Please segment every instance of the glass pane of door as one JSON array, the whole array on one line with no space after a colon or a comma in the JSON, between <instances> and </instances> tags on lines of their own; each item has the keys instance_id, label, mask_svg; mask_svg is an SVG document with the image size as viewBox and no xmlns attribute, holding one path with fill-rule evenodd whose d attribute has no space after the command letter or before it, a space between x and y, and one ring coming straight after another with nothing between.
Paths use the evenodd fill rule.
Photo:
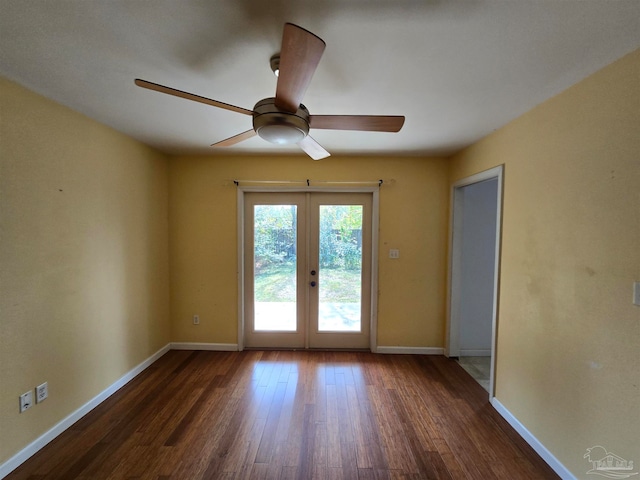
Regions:
<instances>
[{"instance_id":1,"label":"glass pane of door","mask_svg":"<svg viewBox=\"0 0 640 480\"><path fill-rule=\"evenodd\" d=\"M297 330L297 311L296 307L297 285L296 273L297 257L297 205L254 205L254 331L270 331L293 332Z\"/></svg>"},{"instance_id":2,"label":"glass pane of door","mask_svg":"<svg viewBox=\"0 0 640 480\"><path fill-rule=\"evenodd\" d=\"M318 332L361 332L362 247L363 205L319 205L319 253Z\"/></svg>"}]
</instances>

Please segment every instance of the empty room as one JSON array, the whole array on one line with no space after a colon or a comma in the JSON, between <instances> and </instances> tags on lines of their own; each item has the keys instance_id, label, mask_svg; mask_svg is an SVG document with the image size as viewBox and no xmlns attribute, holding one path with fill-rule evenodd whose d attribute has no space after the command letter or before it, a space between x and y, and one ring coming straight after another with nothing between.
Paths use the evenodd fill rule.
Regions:
<instances>
[{"instance_id":1,"label":"empty room","mask_svg":"<svg viewBox=\"0 0 640 480\"><path fill-rule=\"evenodd\" d=\"M634 0L327 1L78 1L10 0L0 3L0 477L14 480L75 479L543 479L634 478L640 467L640 3Z\"/></svg>"}]
</instances>

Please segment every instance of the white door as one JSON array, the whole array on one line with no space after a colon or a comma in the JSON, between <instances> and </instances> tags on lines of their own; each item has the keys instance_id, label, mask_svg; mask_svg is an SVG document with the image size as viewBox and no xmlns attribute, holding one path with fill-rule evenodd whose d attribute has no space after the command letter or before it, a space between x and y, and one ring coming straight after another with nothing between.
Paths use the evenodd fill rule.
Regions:
<instances>
[{"instance_id":1,"label":"white door","mask_svg":"<svg viewBox=\"0 0 640 480\"><path fill-rule=\"evenodd\" d=\"M313 193L246 193L244 199L244 345L249 348L290 348L369 349L371 290L371 214L372 195L368 193Z\"/></svg>"}]
</instances>

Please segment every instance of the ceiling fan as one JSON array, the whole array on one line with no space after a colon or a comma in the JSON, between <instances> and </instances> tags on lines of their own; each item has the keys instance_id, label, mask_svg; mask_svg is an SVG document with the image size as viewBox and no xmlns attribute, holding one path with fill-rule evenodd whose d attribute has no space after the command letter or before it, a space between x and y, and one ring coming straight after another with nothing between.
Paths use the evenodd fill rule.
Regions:
<instances>
[{"instance_id":1,"label":"ceiling fan","mask_svg":"<svg viewBox=\"0 0 640 480\"><path fill-rule=\"evenodd\" d=\"M253 128L244 132L213 144L214 147L228 147L257 135L273 144L290 144L295 143L315 161L331 155L309 135L309 128L320 129L398 132L404 124L405 116L333 115L311 115L301 101L315 71L325 48L325 42L314 34L292 23L285 23L280 55L274 55L271 60L271 66L278 78L275 97L262 99L250 110L140 79L135 79L135 84L141 87L243 114L253 116Z\"/></svg>"}]
</instances>

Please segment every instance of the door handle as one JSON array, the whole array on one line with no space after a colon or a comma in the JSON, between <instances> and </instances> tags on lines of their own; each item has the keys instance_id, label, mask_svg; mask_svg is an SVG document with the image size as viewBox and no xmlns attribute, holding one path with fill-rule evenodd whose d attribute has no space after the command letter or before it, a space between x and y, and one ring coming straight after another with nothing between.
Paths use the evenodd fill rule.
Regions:
<instances>
[{"instance_id":1,"label":"door handle","mask_svg":"<svg viewBox=\"0 0 640 480\"><path fill-rule=\"evenodd\" d=\"M314 281L311 281L310 284L311 287L314 287L318 284Z\"/></svg>"}]
</instances>

